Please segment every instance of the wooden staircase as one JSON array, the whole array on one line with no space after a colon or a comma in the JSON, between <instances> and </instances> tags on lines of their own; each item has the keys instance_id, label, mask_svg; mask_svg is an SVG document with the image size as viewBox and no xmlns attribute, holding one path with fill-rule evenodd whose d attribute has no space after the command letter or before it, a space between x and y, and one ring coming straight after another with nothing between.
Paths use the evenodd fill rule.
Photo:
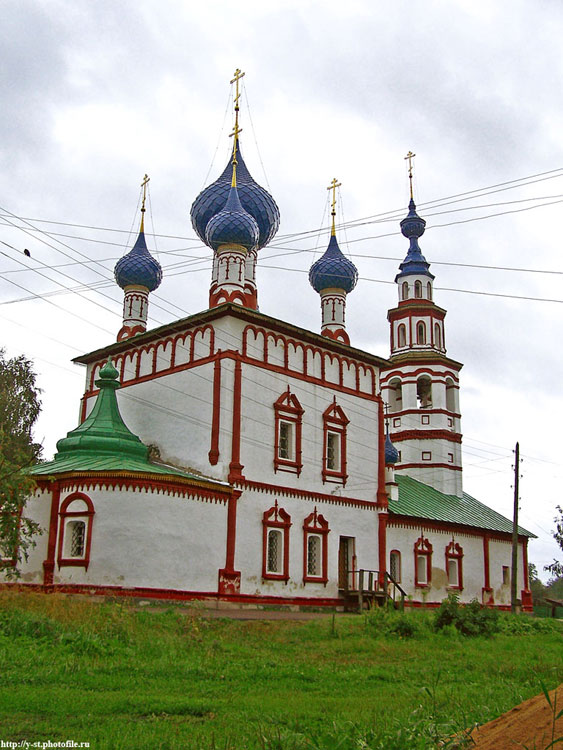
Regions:
<instances>
[{"instance_id":1,"label":"wooden staircase","mask_svg":"<svg viewBox=\"0 0 563 750\"><path fill-rule=\"evenodd\" d=\"M364 569L346 571L341 577L339 593L345 602L345 608L350 611L356 611L360 613L376 606L391 606L396 609L404 610L404 602L406 593L387 571L380 571Z\"/></svg>"}]
</instances>

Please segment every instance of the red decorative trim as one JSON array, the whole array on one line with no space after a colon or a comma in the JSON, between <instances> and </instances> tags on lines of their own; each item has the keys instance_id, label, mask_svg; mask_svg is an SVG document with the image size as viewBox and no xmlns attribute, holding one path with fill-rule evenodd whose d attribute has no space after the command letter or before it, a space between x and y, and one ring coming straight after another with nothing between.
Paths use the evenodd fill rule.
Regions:
<instances>
[{"instance_id":1,"label":"red decorative trim","mask_svg":"<svg viewBox=\"0 0 563 750\"><path fill-rule=\"evenodd\" d=\"M376 502L359 499L309 491L283 486L245 479L235 484L240 487L251 490L289 497L296 497L317 502L321 502L356 507L371 510L377 510L378 506Z\"/></svg>"},{"instance_id":2,"label":"red decorative trim","mask_svg":"<svg viewBox=\"0 0 563 750\"><path fill-rule=\"evenodd\" d=\"M135 474L107 472L90 472L86 474L73 473L57 475L57 481L62 489L68 490L117 489L121 490L136 489L147 492L154 492L182 497L191 497L198 500L219 503L227 503L229 497L232 493L232 489L226 485L221 489L214 488L210 483L202 481L176 478L162 479L159 474L153 477L141 478ZM36 477L36 481L39 487L48 489L52 482L52 477Z\"/></svg>"},{"instance_id":3,"label":"red decorative trim","mask_svg":"<svg viewBox=\"0 0 563 750\"><path fill-rule=\"evenodd\" d=\"M378 410L378 486L376 498L378 506L382 508L387 508L389 503L386 486L385 467L385 435L384 437L385 423L382 397L379 397ZM380 565L379 567L380 571L386 569Z\"/></svg>"},{"instance_id":4,"label":"red decorative trim","mask_svg":"<svg viewBox=\"0 0 563 750\"><path fill-rule=\"evenodd\" d=\"M448 416L454 418L461 418L461 413L451 412L445 409L433 409L409 409L392 412L392 417L400 417L410 415L420 415L424 414L435 415L439 414ZM382 389L390 390L394 389L390 386L382 386ZM404 380L401 384L402 385L406 384Z\"/></svg>"},{"instance_id":5,"label":"red decorative trim","mask_svg":"<svg viewBox=\"0 0 563 750\"><path fill-rule=\"evenodd\" d=\"M490 585L490 568L489 545L489 537L487 533L483 537L483 551L484 573L484 581L483 592L492 592Z\"/></svg>"},{"instance_id":6,"label":"red decorative trim","mask_svg":"<svg viewBox=\"0 0 563 750\"><path fill-rule=\"evenodd\" d=\"M244 478L242 472L244 467L240 462L240 441L241 419L241 392L242 380L241 373L242 369L240 360L236 358L234 368L233 399L232 434L232 438L231 461L229 467L229 471L228 482L239 481Z\"/></svg>"},{"instance_id":7,"label":"red decorative trim","mask_svg":"<svg viewBox=\"0 0 563 750\"><path fill-rule=\"evenodd\" d=\"M218 572L218 592L221 594L236 594L240 592L241 577L241 573L235 569L236 532L237 512L237 503L241 493L236 490L229 499L227 515L226 558L225 567Z\"/></svg>"},{"instance_id":8,"label":"red decorative trim","mask_svg":"<svg viewBox=\"0 0 563 750\"><path fill-rule=\"evenodd\" d=\"M523 568L524 588L521 592L521 598L523 607L526 606L533 606L533 598L529 586L528 560L527 547L527 540L522 544L523 560Z\"/></svg>"},{"instance_id":9,"label":"red decorative trim","mask_svg":"<svg viewBox=\"0 0 563 750\"><path fill-rule=\"evenodd\" d=\"M289 580L289 530L292 524L290 515L284 510L279 507L276 499L274 506L264 513L262 521L263 527L263 549L262 572L262 578L269 580L282 580L286 582ZM281 530L282 534L282 548L281 552L282 556L282 572L269 572L267 563L268 549L268 534L272 529Z\"/></svg>"},{"instance_id":10,"label":"red decorative trim","mask_svg":"<svg viewBox=\"0 0 563 750\"><path fill-rule=\"evenodd\" d=\"M349 334L342 328L334 330L325 328L321 331L321 335L330 339L340 341L348 346L350 343Z\"/></svg>"},{"instance_id":11,"label":"red decorative trim","mask_svg":"<svg viewBox=\"0 0 563 750\"><path fill-rule=\"evenodd\" d=\"M394 512L390 506L388 525L400 528L404 528L419 529L423 531L436 531L459 535L464 535L482 538L485 536L490 540L511 543L511 532L499 532L471 526L465 526L459 523L452 523L436 521L419 517L409 516L405 516ZM519 536L519 542L525 542L527 537Z\"/></svg>"},{"instance_id":12,"label":"red decorative trim","mask_svg":"<svg viewBox=\"0 0 563 750\"><path fill-rule=\"evenodd\" d=\"M274 471L286 471L300 475L302 468L302 416L304 411L296 395L291 393L288 385L287 391L280 396L273 405L275 414L274 455ZM280 431L282 422L292 425L294 432L292 439L291 451L293 458L280 457Z\"/></svg>"},{"instance_id":13,"label":"red decorative trim","mask_svg":"<svg viewBox=\"0 0 563 750\"><path fill-rule=\"evenodd\" d=\"M45 585L52 585L54 578L55 558L56 544L58 528L58 519L60 495L60 486L58 482L52 484L50 517L47 548L47 557L43 563L44 575L43 581Z\"/></svg>"},{"instance_id":14,"label":"red decorative trim","mask_svg":"<svg viewBox=\"0 0 563 750\"><path fill-rule=\"evenodd\" d=\"M386 570L387 555L386 550L386 532L388 516L387 512L380 512L378 515L378 556L379 582L382 586L384 583L384 574Z\"/></svg>"},{"instance_id":15,"label":"red decorative trim","mask_svg":"<svg viewBox=\"0 0 563 750\"><path fill-rule=\"evenodd\" d=\"M371 399L375 397L376 375L373 366L367 365L353 357L327 351L319 346L313 346L254 325L247 325L243 333L242 361L251 364L258 363L262 367L313 383L328 385L333 389ZM268 362L268 343L271 338L275 344L282 343L284 347L284 367ZM248 336L251 331L257 343L262 336L262 358L252 358L248 352L249 347ZM330 362L337 360L339 368L339 382L327 381L325 376L327 358ZM313 376L308 373L308 359L309 355L314 360L318 355L321 369L321 378ZM289 354L290 346L294 352L300 351L301 367L298 371L289 367ZM354 387L345 386L343 382L343 373L345 368L354 369L356 373ZM370 376L370 391L360 389L360 373ZM323 337L327 342L335 339Z\"/></svg>"},{"instance_id":16,"label":"red decorative trim","mask_svg":"<svg viewBox=\"0 0 563 750\"><path fill-rule=\"evenodd\" d=\"M304 519L303 528L303 582L314 582L326 584L328 580L328 535L330 531L328 522L321 514L317 514L316 506L313 512ZM321 543L321 575L312 575L308 573L308 544L310 535L315 535L320 537Z\"/></svg>"},{"instance_id":17,"label":"red decorative trim","mask_svg":"<svg viewBox=\"0 0 563 750\"><path fill-rule=\"evenodd\" d=\"M127 325L123 325L118 333L117 337L117 341L119 342L137 335L146 332L146 325L140 324L136 325L131 327Z\"/></svg>"},{"instance_id":18,"label":"red decorative trim","mask_svg":"<svg viewBox=\"0 0 563 750\"><path fill-rule=\"evenodd\" d=\"M95 513L93 503L89 497L83 493L79 492L75 492L64 499L59 512L59 526L57 563L59 568L63 566L71 566L84 567L87 571L90 561L90 552L92 535L93 519ZM79 520L85 519L85 530L84 553L82 557L78 558L64 557L63 554L66 531L66 520L69 518L75 518ZM87 505L87 511L73 511L68 509L73 502L79 500L83 502Z\"/></svg>"},{"instance_id":19,"label":"red decorative trim","mask_svg":"<svg viewBox=\"0 0 563 750\"><path fill-rule=\"evenodd\" d=\"M214 364L213 393L212 421L211 430L211 447L208 455L210 464L215 466L218 462L219 456L220 409L221 411L221 358L216 358Z\"/></svg>"},{"instance_id":20,"label":"red decorative trim","mask_svg":"<svg viewBox=\"0 0 563 750\"><path fill-rule=\"evenodd\" d=\"M454 443L462 443L462 435L445 429L430 429L426 430L420 429L411 429L391 433L391 438L393 442L400 442L402 441L419 439L424 440L445 440Z\"/></svg>"},{"instance_id":21,"label":"red decorative trim","mask_svg":"<svg viewBox=\"0 0 563 750\"><path fill-rule=\"evenodd\" d=\"M342 483L344 487L348 478L347 471L347 462L346 439L347 427L349 421L341 407L336 404L336 397L334 397L333 402L323 413L323 464L322 473L323 483L328 482ZM339 454L336 459L337 468L328 466L329 457L328 452L329 434L336 434L339 438L338 442Z\"/></svg>"},{"instance_id":22,"label":"red decorative trim","mask_svg":"<svg viewBox=\"0 0 563 750\"><path fill-rule=\"evenodd\" d=\"M184 601L201 600L223 601L240 604L281 605L320 607L343 607L343 599L332 597L288 597L268 595L234 594L216 592L140 587L123 587L107 585L83 584L59 584L49 587L40 584L0 583L0 589L5 588L25 589L40 592L55 592L96 596L120 596L140 598Z\"/></svg>"},{"instance_id":23,"label":"red decorative trim","mask_svg":"<svg viewBox=\"0 0 563 750\"><path fill-rule=\"evenodd\" d=\"M463 550L461 546L453 539L445 549L446 573L448 577L448 589L463 590L463 572L462 568L463 554ZM456 585L449 582L449 560L456 560L457 564L457 576L458 580Z\"/></svg>"},{"instance_id":24,"label":"red decorative trim","mask_svg":"<svg viewBox=\"0 0 563 750\"><path fill-rule=\"evenodd\" d=\"M454 465L450 463L440 463L432 462L416 463L404 463L396 464L395 467L396 470L402 470L410 468L443 468L448 469L454 471L462 471L462 466Z\"/></svg>"},{"instance_id":25,"label":"red decorative trim","mask_svg":"<svg viewBox=\"0 0 563 750\"><path fill-rule=\"evenodd\" d=\"M422 534L415 543L413 548L414 554L415 582L415 588L427 588L431 586L432 563L432 544ZM422 557L425 559L426 571L426 580L424 581L419 580L418 559Z\"/></svg>"},{"instance_id":26,"label":"red decorative trim","mask_svg":"<svg viewBox=\"0 0 563 750\"><path fill-rule=\"evenodd\" d=\"M218 293L210 290L209 301L209 307L211 308L219 306L226 303L231 303L235 304L238 303L244 305L246 301L246 296L243 291L235 290L229 292L223 289L219 289Z\"/></svg>"}]
</instances>

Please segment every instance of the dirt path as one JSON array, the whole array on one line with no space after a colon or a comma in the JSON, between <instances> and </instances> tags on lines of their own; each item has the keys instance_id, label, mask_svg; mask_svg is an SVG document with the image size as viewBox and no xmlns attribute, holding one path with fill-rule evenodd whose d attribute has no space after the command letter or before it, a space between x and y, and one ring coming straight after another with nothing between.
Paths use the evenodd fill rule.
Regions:
<instances>
[{"instance_id":1,"label":"dirt path","mask_svg":"<svg viewBox=\"0 0 563 750\"><path fill-rule=\"evenodd\" d=\"M552 712L543 693L520 704L505 714L473 731L471 735L475 745L471 747L477 750L515 750L519 748L528 748L528 750L544 750L552 740ZM557 714L563 707L563 684L549 694L553 704L557 699ZM563 715L555 724L555 738L563 736ZM557 743L554 748L563 747L563 743Z\"/></svg>"}]
</instances>

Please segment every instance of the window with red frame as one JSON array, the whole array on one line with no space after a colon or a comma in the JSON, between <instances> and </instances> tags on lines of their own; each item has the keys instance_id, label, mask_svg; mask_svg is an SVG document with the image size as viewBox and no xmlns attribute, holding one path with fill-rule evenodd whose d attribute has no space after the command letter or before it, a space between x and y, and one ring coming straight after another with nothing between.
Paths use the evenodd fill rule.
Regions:
<instances>
[{"instance_id":1,"label":"window with red frame","mask_svg":"<svg viewBox=\"0 0 563 750\"><path fill-rule=\"evenodd\" d=\"M312 514L306 517L303 524L304 544L304 567L303 578L304 582L320 582L324 584L328 581L328 540L329 528L328 523L322 515L317 513L316 506Z\"/></svg>"},{"instance_id":2,"label":"window with red frame","mask_svg":"<svg viewBox=\"0 0 563 750\"><path fill-rule=\"evenodd\" d=\"M446 570L448 578L448 588L459 589L460 591L463 587L462 564L463 554L463 550L461 546L452 539L452 540L445 550L446 566Z\"/></svg>"},{"instance_id":3,"label":"window with red frame","mask_svg":"<svg viewBox=\"0 0 563 750\"><path fill-rule=\"evenodd\" d=\"M346 445L347 427L349 421L341 407L336 404L336 398L323 414L323 482L333 482L345 484L347 479L347 468Z\"/></svg>"},{"instance_id":4,"label":"window with red frame","mask_svg":"<svg viewBox=\"0 0 563 750\"><path fill-rule=\"evenodd\" d=\"M291 519L289 514L279 506L276 499L274 506L263 514L263 554L262 577L266 579L287 581L289 577L289 530L291 526Z\"/></svg>"},{"instance_id":5,"label":"window with red frame","mask_svg":"<svg viewBox=\"0 0 563 750\"><path fill-rule=\"evenodd\" d=\"M432 546L428 539L422 536L415 542L414 549L415 577L415 587L425 587L430 586L431 581L432 559Z\"/></svg>"},{"instance_id":6,"label":"window with red frame","mask_svg":"<svg viewBox=\"0 0 563 750\"><path fill-rule=\"evenodd\" d=\"M93 504L90 498L83 493L77 492L68 496L62 503L59 514L58 566L78 566L87 569L89 565L92 534L93 518L95 513Z\"/></svg>"},{"instance_id":7,"label":"window with red frame","mask_svg":"<svg viewBox=\"0 0 563 750\"><path fill-rule=\"evenodd\" d=\"M274 404L275 422L274 470L295 473L299 475L302 469L302 449L301 445L302 425L302 416L304 412L296 396L290 392L289 386L287 391L279 397Z\"/></svg>"}]
</instances>

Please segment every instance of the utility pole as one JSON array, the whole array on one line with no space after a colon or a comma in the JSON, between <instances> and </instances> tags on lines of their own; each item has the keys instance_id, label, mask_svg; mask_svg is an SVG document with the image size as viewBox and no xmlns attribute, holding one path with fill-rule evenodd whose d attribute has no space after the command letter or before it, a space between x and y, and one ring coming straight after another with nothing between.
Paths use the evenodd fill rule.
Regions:
<instances>
[{"instance_id":1,"label":"utility pole","mask_svg":"<svg viewBox=\"0 0 563 750\"><path fill-rule=\"evenodd\" d=\"M518 515L519 493L519 465L520 461L519 454L519 442L517 442L515 447L514 482L514 502L513 519L512 542L512 559L511 582L511 613L515 614L517 607L517 587L518 565Z\"/></svg>"}]
</instances>

